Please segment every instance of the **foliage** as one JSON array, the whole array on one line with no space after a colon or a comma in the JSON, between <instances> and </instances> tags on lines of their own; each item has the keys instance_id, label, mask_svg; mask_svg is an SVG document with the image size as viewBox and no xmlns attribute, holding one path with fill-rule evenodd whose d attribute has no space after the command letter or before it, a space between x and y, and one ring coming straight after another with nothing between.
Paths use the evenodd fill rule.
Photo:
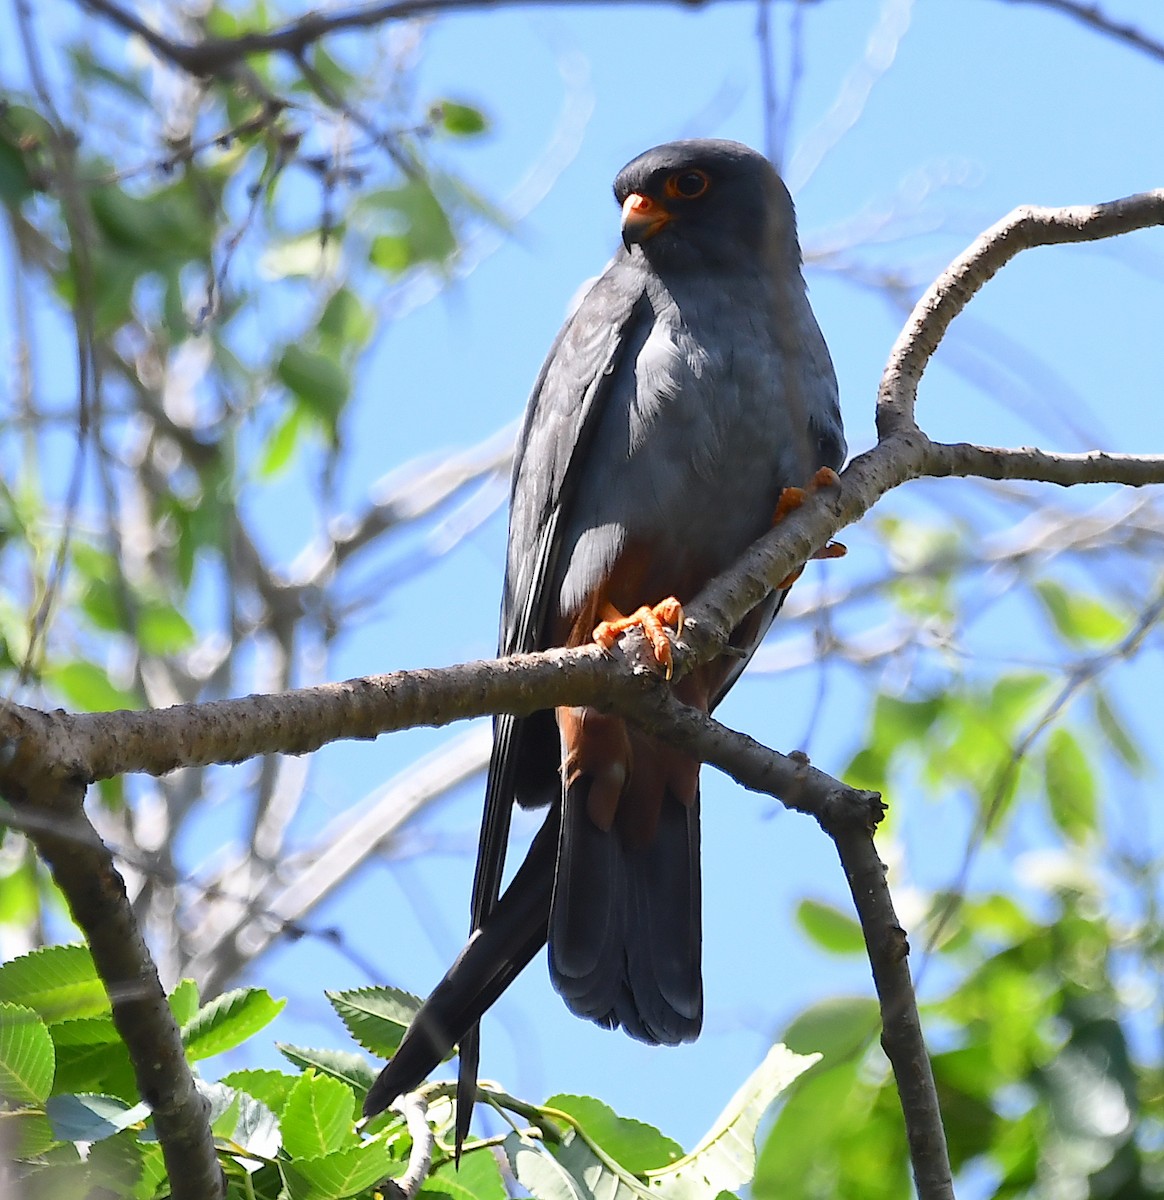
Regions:
<instances>
[{"instance_id":1,"label":"foliage","mask_svg":"<svg viewBox=\"0 0 1164 1200\"><path fill-rule=\"evenodd\" d=\"M169 1189L148 1106L137 1100L134 1079L86 948L58 944L0 966L0 1131L13 1153L14 1182L28 1197L84 1197L99 1189L140 1200L166 1196ZM291 1200L339 1200L382 1195L382 1181L403 1175L413 1141L399 1112L357 1121L360 1105L377 1071L369 1060L353 1052L282 1046L281 1051L298 1072L243 1069L197 1085L208 1104L216 1146L232 1200L279 1196ZM649 1125L619 1117L594 1097L556 1096L539 1107L484 1089L484 1100L524 1121L502 1143L512 1175L543 1200L595 1195L685 1200L729 1192L752 1178L756 1125L779 1094L815 1060L776 1046L697 1147L689 1155ZM195 985L187 979L169 997L191 1065L230 1050L259 1034L283 1007L260 988L238 989L200 1006ZM493 1138L467 1144L459 1172L442 1145L453 1124L448 1085L436 1084L422 1090L433 1098L429 1113L438 1142L431 1173L417 1196L457 1196L501 1200L506 1194ZM389 988L329 994L332 1005L364 1047L378 1058L392 1054L419 1001Z\"/></svg>"}]
</instances>

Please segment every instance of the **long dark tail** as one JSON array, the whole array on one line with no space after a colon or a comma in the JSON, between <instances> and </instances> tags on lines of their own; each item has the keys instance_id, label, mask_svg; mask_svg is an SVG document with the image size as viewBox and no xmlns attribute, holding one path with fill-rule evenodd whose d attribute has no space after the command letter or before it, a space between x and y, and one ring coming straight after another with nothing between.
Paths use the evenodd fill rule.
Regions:
<instances>
[{"instance_id":1,"label":"long dark tail","mask_svg":"<svg viewBox=\"0 0 1164 1200\"><path fill-rule=\"evenodd\" d=\"M363 1113L370 1116L387 1108L398 1096L415 1089L467 1034L545 943L553 883L559 824L555 805L532 842L528 854L483 927L476 932L418 1012L394 1056L371 1087L364 1102Z\"/></svg>"},{"instance_id":2,"label":"long dark tail","mask_svg":"<svg viewBox=\"0 0 1164 1200\"><path fill-rule=\"evenodd\" d=\"M581 777L566 790L549 932L550 967L553 983L573 1012L611 1029L621 1025L629 1035L644 1042L671 1045L696 1039L702 1025L700 836L698 796L687 806L665 793L655 834L644 846L629 845L616 826L608 832L598 828L586 812L589 779Z\"/></svg>"}]
</instances>

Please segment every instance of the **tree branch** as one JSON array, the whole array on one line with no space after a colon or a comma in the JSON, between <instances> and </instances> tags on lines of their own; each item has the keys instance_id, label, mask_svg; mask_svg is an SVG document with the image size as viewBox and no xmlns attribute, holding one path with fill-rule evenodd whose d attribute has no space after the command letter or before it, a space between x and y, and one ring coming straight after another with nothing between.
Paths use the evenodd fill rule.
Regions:
<instances>
[{"instance_id":1,"label":"tree branch","mask_svg":"<svg viewBox=\"0 0 1164 1200\"><path fill-rule=\"evenodd\" d=\"M925 369L954 318L961 313L975 293L1005 265L1024 250L1038 246L1104 239L1164 223L1164 188L1101 204L1058 208L1020 206L977 238L928 288L914 308L893 347L881 381L877 403L878 438L917 429L914 414L917 386Z\"/></svg>"},{"instance_id":2,"label":"tree branch","mask_svg":"<svg viewBox=\"0 0 1164 1200\"><path fill-rule=\"evenodd\" d=\"M0 789L19 815L31 818L22 826L49 868L87 942L110 1001L114 1024L130 1055L140 1096L151 1108L174 1200L213 1200L224 1195L225 1185L208 1120L208 1105L196 1089L179 1030L110 853L83 812L85 781L60 770L51 759L44 759L47 769L18 787L6 777Z\"/></svg>"}]
</instances>

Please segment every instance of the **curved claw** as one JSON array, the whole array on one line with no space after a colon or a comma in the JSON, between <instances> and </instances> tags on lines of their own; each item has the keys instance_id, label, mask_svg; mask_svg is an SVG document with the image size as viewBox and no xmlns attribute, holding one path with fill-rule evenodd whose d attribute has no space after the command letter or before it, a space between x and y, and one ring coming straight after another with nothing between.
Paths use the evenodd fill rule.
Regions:
<instances>
[{"instance_id":1,"label":"curved claw","mask_svg":"<svg viewBox=\"0 0 1164 1200\"><path fill-rule=\"evenodd\" d=\"M684 620L682 607L679 601L672 595L652 607L643 606L631 615L603 621L593 631L593 640L605 650L609 651L623 632L637 625L651 644L655 661L665 669L665 676L669 681L673 672L673 659L670 639L667 632L668 627L675 629L677 637L682 632Z\"/></svg>"}]
</instances>

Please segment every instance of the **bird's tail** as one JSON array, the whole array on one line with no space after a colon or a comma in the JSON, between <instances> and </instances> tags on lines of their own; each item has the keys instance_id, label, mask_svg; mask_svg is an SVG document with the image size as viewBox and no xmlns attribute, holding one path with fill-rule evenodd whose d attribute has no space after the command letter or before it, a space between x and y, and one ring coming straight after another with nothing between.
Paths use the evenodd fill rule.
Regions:
<instances>
[{"instance_id":1,"label":"bird's tail","mask_svg":"<svg viewBox=\"0 0 1164 1200\"><path fill-rule=\"evenodd\" d=\"M700 836L698 792L688 804L681 803L670 790L664 792L652 837L644 840L626 837L617 822L608 831L598 827L587 810L591 778L583 773L565 788L555 887L549 927L550 967L553 983L572 1011L611 1029L621 1025L630 1036L647 1043L672 1045L696 1039L702 1025Z\"/></svg>"},{"instance_id":2,"label":"bird's tail","mask_svg":"<svg viewBox=\"0 0 1164 1200\"><path fill-rule=\"evenodd\" d=\"M472 936L448 972L425 1001L409 1027L393 1059L384 1068L365 1097L363 1111L368 1117L385 1109L400 1095L415 1089L467 1034L545 943L552 890L558 828L557 809L552 810L531 845L528 854L490 916Z\"/></svg>"}]
</instances>

